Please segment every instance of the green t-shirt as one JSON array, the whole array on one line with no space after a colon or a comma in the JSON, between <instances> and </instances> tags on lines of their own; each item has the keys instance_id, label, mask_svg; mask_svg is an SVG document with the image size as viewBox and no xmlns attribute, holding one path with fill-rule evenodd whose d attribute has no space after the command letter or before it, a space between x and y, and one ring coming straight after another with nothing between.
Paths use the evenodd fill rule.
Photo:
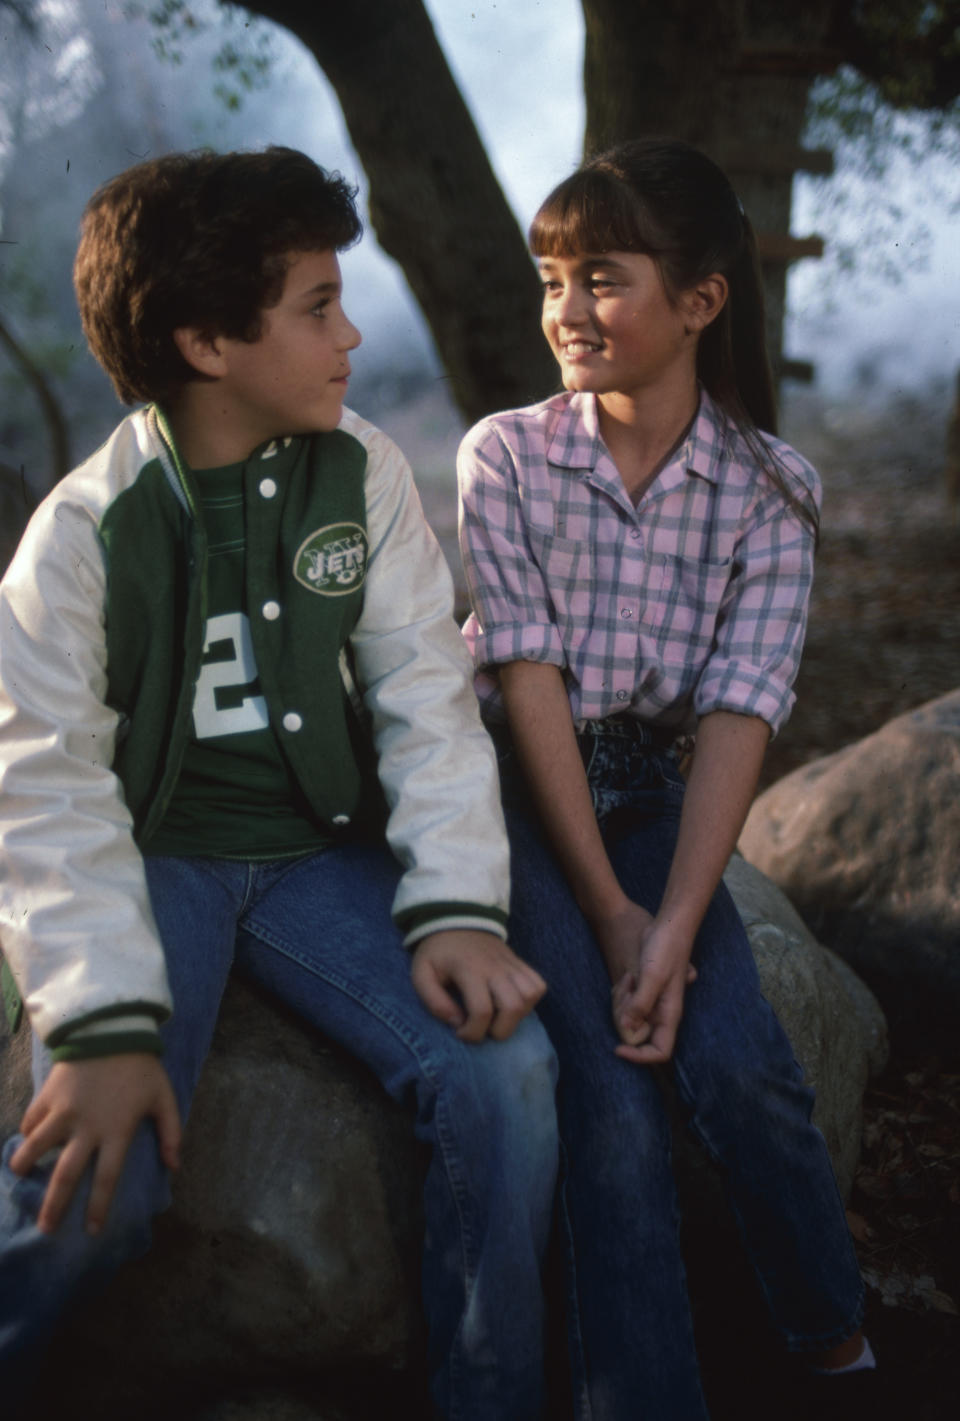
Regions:
<instances>
[{"instance_id":1,"label":"green t-shirt","mask_svg":"<svg viewBox=\"0 0 960 1421\"><path fill-rule=\"evenodd\" d=\"M244 591L246 513L243 489L243 463L194 473L208 539L207 616L202 664L194 699L192 730L173 797L149 846L149 853L262 859L308 852L329 841L314 819L284 757L269 720L255 662Z\"/></svg>"}]
</instances>

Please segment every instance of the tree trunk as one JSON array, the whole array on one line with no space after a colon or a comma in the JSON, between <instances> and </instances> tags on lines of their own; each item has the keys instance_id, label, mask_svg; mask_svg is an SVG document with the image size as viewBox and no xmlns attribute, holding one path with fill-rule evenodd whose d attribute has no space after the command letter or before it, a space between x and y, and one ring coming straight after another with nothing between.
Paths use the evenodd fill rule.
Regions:
<instances>
[{"instance_id":1,"label":"tree trunk","mask_svg":"<svg viewBox=\"0 0 960 1421\"><path fill-rule=\"evenodd\" d=\"M6 351L37 398L50 439L53 474L50 487L64 477L71 467L71 459L68 428L61 407L44 373L2 320L0 318L0 347Z\"/></svg>"},{"instance_id":2,"label":"tree trunk","mask_svg":"<svg viewBox=\"0 0 960 1421\"><path fill-rule=\"evenodd\" d=\"M540 288L521 233L493 173L479 137L420 0L356 0L337 6L317 5L314 0L265 0L247 7L288 28L312 51L337 93L353 143L370 181L370 217L381 245L400 264L429 325L448 374L454 399L471 422L492 410L528 403L557 387L556 368L539 330Z\"/></svg>"},{"instance_id":3,"label":"tree trunk","mask_svg":"<svg viewBox=\"0 0 960 1421\"><path fill-rule=\"evenodd\" d=\"M458 403L469 418L536 398L557 387L556 371L538 331L539 291L523 242L420 0L358 0L336 7L300 0L257 0L247 7L290 29L312 51L336 90L352 140L369 177L371 217L381 245L399 262L430 326ZM814 76L850 59L878 77L897 60L897 93L917 103L940 103L960 85L960 63L941 39L955 23L959 0L948 0L934 28L922 0L904 0L891 15L825 0L581 0L586 24L584 71L587 109L586 153L626 138L655 132L683 137L710 152L727 169L762 241L769 349L775 368L781 367L787 263L816 250L816 244L789 241L793 174L800 167L829 172L829 154L803 154L800 144L809 87Z\"/></svg>"},{"instance_id":4,"label":"tree trunk","mask_svg":"<svg viewBox=\"0 0 960 1421\"><path fill-rule=\"evenodd\" d=\"M668 6L657 0L582 0L586 24L584 77L587 106L585 152L591 152L627 138L650 134L672 135L693 142L716 158L728 171L758 234L784 237L789 233L793 169L797 165L808 90L814 74L832 66L836 57L825 52L835 0L717 0L709 6L698 0L675 0ZM787 265L782 251L764 264L768 343L775 370L781 359Z\"/></svg>"}]
</instances>

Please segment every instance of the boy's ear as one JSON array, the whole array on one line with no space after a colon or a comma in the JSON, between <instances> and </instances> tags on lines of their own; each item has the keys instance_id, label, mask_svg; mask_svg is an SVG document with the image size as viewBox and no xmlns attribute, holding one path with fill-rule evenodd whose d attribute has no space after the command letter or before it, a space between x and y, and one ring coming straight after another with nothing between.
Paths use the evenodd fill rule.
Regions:
<instances>
[{"instance_id":1,"label":"boy's ear","mask_svg":"<svg viewBox=\"0 0 960 1421\"><path fill-rule=\"evenodd\" d=\"M180 354L187 363L201 374L215 378L227 372L222 339L196 327L178 327L173 330L172 334L174 342Z\"/></svg>"},{"instance_id":2,"label":"boy's ear","mask_svg":"<svg viewBox=\"0 0 960 1421\"><path fill-rule=\"evenodd\" d=\"M729 290L726 278L719 273L713 273L682 294L688 333L700 333L717 317L727 301Z\"/></svg>"}]
</instances>

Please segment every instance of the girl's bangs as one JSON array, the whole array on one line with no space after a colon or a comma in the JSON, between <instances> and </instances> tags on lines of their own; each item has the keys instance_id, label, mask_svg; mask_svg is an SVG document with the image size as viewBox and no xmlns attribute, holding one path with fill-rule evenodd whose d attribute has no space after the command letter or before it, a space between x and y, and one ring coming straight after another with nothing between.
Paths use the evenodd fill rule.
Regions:
<instances>
[{"instance_id":1,"label":"girl's bangs","mask_svg":"<svg viewBox=\"0 0 960 1421\"><path fill-rule=\"evenodd\" d=\"M532 253L538 257L567 257L582 253L599 253L609 251L629 251L655 254L659 247L650 229L650 220L637 196L614 174L604 170L588 169L576 172L554 189L537 212L530 227L529 240Z\"/></svg>"}]
</instances>

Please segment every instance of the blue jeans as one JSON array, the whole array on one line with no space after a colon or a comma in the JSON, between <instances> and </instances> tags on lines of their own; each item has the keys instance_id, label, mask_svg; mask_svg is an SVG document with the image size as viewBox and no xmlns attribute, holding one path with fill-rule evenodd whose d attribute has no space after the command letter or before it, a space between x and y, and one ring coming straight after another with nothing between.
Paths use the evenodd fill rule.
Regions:
<instances>
[{"instance_id":1,"label":"blue jeans","mask_svg":"<svg viewBox=\"0 0 960 1421\"><path fill-rule=\"evenodd\" d=\"M586 1421L702 1421L705 1415L678 1232L669 1122L656 1069L638 1067L613 1055L617 1040L611 1017L610 982L594 938L530 809L530 801L507 738L497 737L513 864L511 941L550 983L539 1012L560 1059L559 1112L563 1163L561 1195L568 1301L568 1331L576 1414ZM825 1142L810 1120L813 1099L782 1030L763 996L744 929L726 888L720 887L706 915L693 952L698 979L688 988L672 1066L675 1091L688 1124L722 1174L729 1202L777 1329L791 1350L822 1350L852 1334L861 1323L862 1285ZM581 735L580 746L608 854L626 894L653 913L659 907L676 842L684 785L672 758L619 733Z\"/></svg>"},{"instance_id":2,"label":"blue jeans","mask_svg":"<svg viewBox=\"0 0 960 1421\"><path fill-rule=\"evenodd\" d=\"M167 960L175 1011L163 1028L164 1062L185 1117L206 1055L230 968L261 984L371 1067L392 1097L410 1107L418 1137L432 1146L424 1197L426 1228L422 1278L432 1392L439 1414L455 1421L532 1421L542 1407L542 1301L540 1265L549 1230L557 1161L554 1054L538 1020L528 1017L507 1041L466 1045L425 1009L411 984L409 960L389 913L400 870L385 848L354 845L291 860L252 864L196 858L147 858L150 894ZM150 1123L136 1136L104 1235L91 1240L82 1228L90 1174L55 1236L40 1235L34 1222L48 1173L40 1168L21 1181L8 1169L9 1143L0 1180L0 1368L48 1334L63 1304L97 1273L104 1274L148 1247L151 1218L169 1203L169 1188ZM36 1053L37 1085L50 1067L42 1047Z\"/></svg>"}]
</instances>

